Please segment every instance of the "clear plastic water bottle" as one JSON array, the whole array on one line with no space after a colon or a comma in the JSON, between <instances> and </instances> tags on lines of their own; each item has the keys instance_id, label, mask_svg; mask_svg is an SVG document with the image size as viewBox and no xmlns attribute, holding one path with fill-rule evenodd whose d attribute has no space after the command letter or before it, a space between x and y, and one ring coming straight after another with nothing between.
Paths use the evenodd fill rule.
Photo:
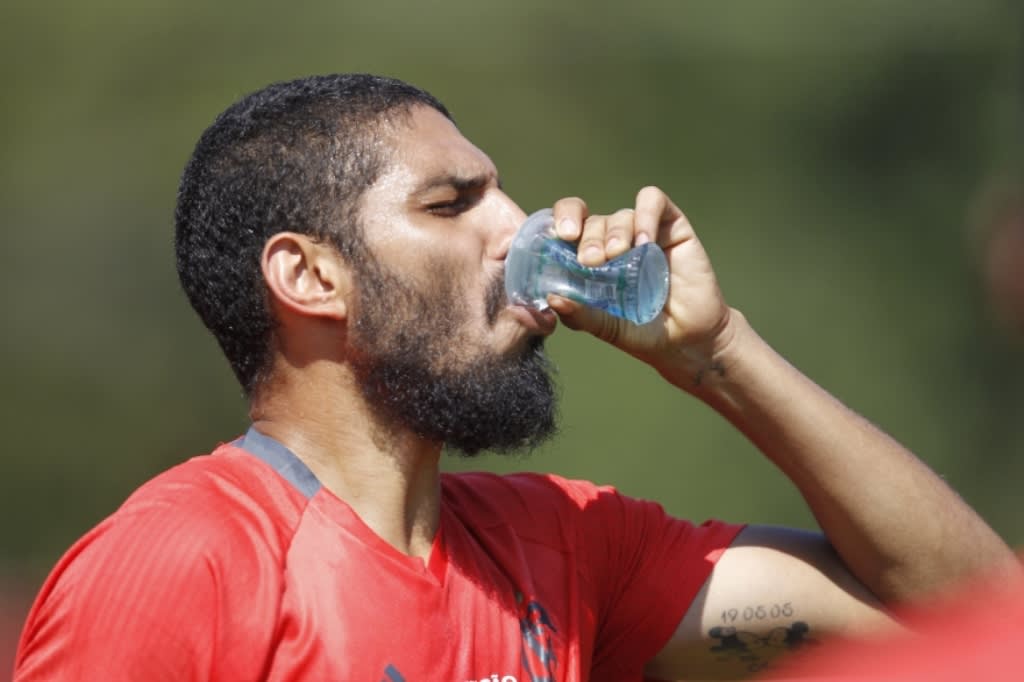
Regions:
<instances>
[{"instance_id":1,"label":"clear plastic water bottle","mask_svg":"<svg viewBox=\"0 0 1024 682\"><path fill-rule=\"evenodd\" d=\"M552 209L542 209L529 216L512 240L505 263L505 285L508 298L513 303L542 310L547 308L546 295L553 294L600 309L636 324L645 324L658 316L665 304L669 286L669 268L664 252L654 243L642 244L598 267L587 267L579 264L575 245L556 237Z\"/></svg>"}]
</instances>

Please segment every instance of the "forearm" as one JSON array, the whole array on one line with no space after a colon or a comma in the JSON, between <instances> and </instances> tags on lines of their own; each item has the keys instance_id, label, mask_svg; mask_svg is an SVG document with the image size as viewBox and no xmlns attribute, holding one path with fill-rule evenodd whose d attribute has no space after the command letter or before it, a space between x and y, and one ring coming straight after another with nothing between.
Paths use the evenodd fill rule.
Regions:
<instances>
[{"instance_id":1,"label":"forearm","mask_svg":"<svg viewBox=\"0 0 1024 682\"><path fill-rule=\"evenodd\" d=\"M1015 557L1008 547L966 503L917 457L817 386L777 354L753 331L741 314L733 312L727 342L715 352L712 361L701 365L689 360L661 372L672 382L701 398L735 425L793 481L803 495L824 532L852 573L887 603L917 599L981 571L1016 567Z\"/></svg>"}]
</instances>

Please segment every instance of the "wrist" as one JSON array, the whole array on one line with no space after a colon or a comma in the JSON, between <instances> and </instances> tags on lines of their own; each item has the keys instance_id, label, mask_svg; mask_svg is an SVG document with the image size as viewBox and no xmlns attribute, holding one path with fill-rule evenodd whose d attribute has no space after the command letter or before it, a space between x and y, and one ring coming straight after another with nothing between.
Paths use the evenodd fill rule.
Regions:
<instances>
[{"instance_id":1,"label":"wrist","mask_svg":"<svg viewBox=\"0 0 1024 682\"><path fill-rule=\"evenodd\" d=\"M685 346L670 357L670 361L657 369L664 378L681 389L700 397L716 393L725 386L746 352L746 348L757 338L745 317L739 310L729 308L717 331L703 344Z\"/></svg>"}]
</instances>

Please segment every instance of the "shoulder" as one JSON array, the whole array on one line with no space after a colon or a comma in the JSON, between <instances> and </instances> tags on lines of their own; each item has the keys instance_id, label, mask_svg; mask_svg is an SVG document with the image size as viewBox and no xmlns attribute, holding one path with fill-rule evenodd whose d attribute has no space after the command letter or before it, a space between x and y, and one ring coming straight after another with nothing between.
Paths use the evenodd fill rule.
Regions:
<instances>
[{"instance_id":1,"label":"shoulder","mask_svg":"<svg viewBox=\"0 0 1024 682\"><path fill-rule=\"evenodd\" d=\"M470 519L475 526L504 525L512 526L521 537L547 538L553 533L561 537L578 537L581 543L613 541L622 534L631 535L644 531L637 526L673 521L681 527L692 528L692 524L669 517L658 503L621 494L615 487L546 473L520 473L504 475L474 472L459 474L448 474L443 477L444 503L463 519Z\"/></svg>"},{"instance_id":2,"label":"shoulder","mask_svg":"<svg viewBox=\"0 0 1024 682\"><path fill-rule=\"evenodd\" d=\"M55 567L37 597L25 627L19 652L19 666L71 666L90 665L106 670L108 649L118 642L138 655L121 663L148 666L161 650L176 661L176 652L187 651L190 664L205 669L214 654L223 657L229 650L225 638L242 632L254 643L267 639L266 625L279 602L287 544L305 502L260 461L227 444L207 456L197 457L167 471L140 487L119 509L76 542Z\"/></svg>"},{"instance_id":3,"label":"shoulder","mask_svg":"<svg viewBox=\"0 0 1024 682\"><path fill-rule=\"evenodd\" d=\"M603 496L619 496L613 487L599 486L587 481L567 479L553 474L531 473L520 473L503 475L481 472L455 474L443 474L442 481L445 503L459 507L472 508L477 515L493 512L505 516L549 517L553 514L562 515L581 512Z\"/></svg>"},{"instance_id":4,"label":"shoulder","mask_svg":"<svg viewBox=\"0 0 1024 682\"><path fill-rule=\"evenodd\" d=\"M151 583L181 584L220 578L222 573L264 570L275 564L282 566L291 537L304 509L305 499L258 459L226 443L207 455L195 457L162 473L141 486L116 511L80 538L57 563L39 596L42 602L53 592L63 593L83 589L116 588L118 579L135 579L143 573Z\"/></svg>"},{"instance_id":5,"label":"shoulder","mask_svg":"<svg viewBox=\"0 0 1024 682\"><path fill-rule=\"evenodd\" d=\"M161 473L136 489L117 510L82 538L70 553L98 544L118 546L118 552L144 551L163 554L216 553L236 546L241 539L277 548L286 546L306 504L306 499L260 460L229 444L222 444L211 453L195 457Z\"/></svg>"},{"instance_id":6,"label":"shoulder","mask_svg":"<svg viewBox=\"0 0 1024 682\"><path fill-rule=\"evenodd\" d=\"M55 576L68 572L75 565L86 564L95 568L120 566L127 570L133 562L148 562L157 557L166 565L181 572L198 559L208 563L224 558L235 562L247 553L257 553L280 562L305 506L306 499L261 461L230 444L222 444L210 454L193 458L160 474L141 486L112 514L86 534L66 553L53 572Z\"/></svg>"},{"instance_id":7,"label":"shoulder","mask_svg":"<svg viewBox=\"0 0 1024 682\"><path fill-rule=\"evenodd\" d=\"M442 475L442 483L446 503L471 510L478 516L495 513L503 517L510 516L522 517L542 521L554 515L578 517L582 522L602 524L616 518L641 517L670 518L659 503L621 493L616 487L584 480L565 478L551 473L518 473L504 475L480 472Z\"/></svg>"},{"instance_id":8,"label":"shoulder","mask_svg":"<svg viewBox=\"0 0 1024 682\"><path fill-rule=\"evenodd\" d=\"M277 530L286 534L298 521L307 502L306 498L265 463L229 442L221 445L211 453L195 457L160 474L138 488L108 520L126 524L141 516L153 516L155 522L176 523L173 519L213 533L225 533L244 526L260 525L263 531Z\"/></svg>"}]
</instances>

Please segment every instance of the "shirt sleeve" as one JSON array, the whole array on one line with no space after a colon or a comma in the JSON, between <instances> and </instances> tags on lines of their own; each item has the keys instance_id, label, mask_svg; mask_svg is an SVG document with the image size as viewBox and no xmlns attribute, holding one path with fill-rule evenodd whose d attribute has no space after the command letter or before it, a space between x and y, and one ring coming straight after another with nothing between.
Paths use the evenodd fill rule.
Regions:
<instances>
[{"instance_id":1,"label":"shirt sleeve","mask_svg":"<svg viewBox=\"0 0 1024 682\"><path fill-rule=\"evenodd\" d=\"M699 525L669 516L659 504L622 495L612 488L576 483L578 500L583 504L579 541L595 599L598 624L593 660L592 680L640 679L643 667L666 645L719 558L744 526L709 520Z\"/></svg>"},{"instance_id":2,"label":"shirt sleeve","mask_svg":"<svg viewBox=\"0 0 1024 682\"><path fill-rule=\"evenodd\" d=\"M264 662L260 644L270 642L275 618L264 611L277 608L280 600L279 572L259 556L251 532L218 520L217 509L206 507L200 501L187 507L170 501L149 503L141 509L116 513L76 543L57 565L37 598L23 631L15 663L15 681L56 680L151 680L256 679Z\"/></svg>"}]
</instances>

